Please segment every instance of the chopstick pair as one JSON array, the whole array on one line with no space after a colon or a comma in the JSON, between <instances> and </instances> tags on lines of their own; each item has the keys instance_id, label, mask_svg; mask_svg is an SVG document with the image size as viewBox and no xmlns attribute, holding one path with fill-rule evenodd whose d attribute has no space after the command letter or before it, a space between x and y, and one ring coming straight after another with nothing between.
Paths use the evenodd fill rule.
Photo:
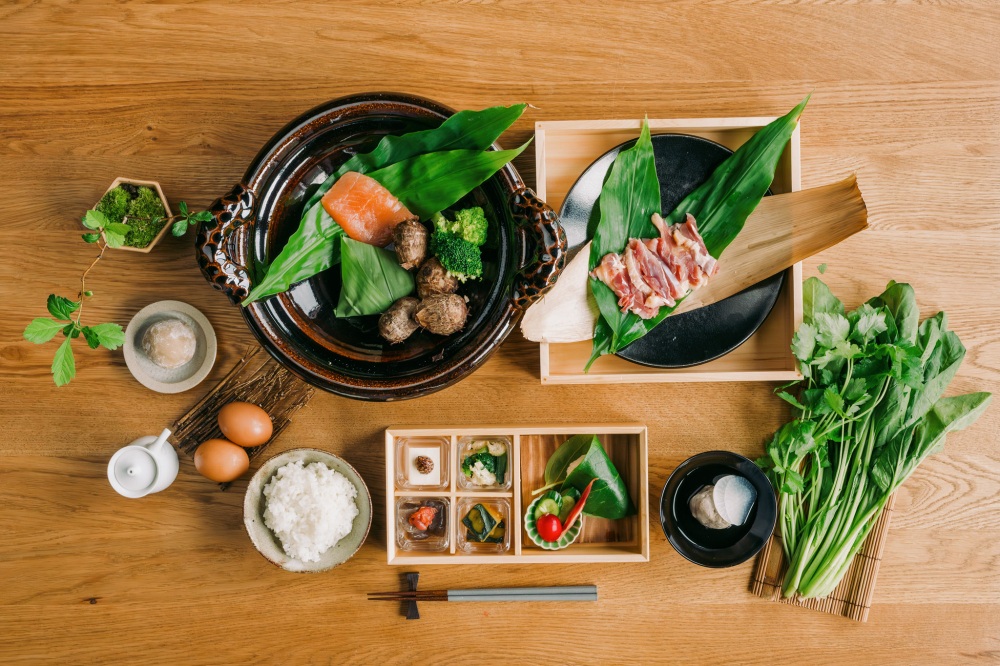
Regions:
<instances>
[{"instance_id":1,"label":"chopstick pair","mask_svg":"<svg viewBox=\"0 0 1000 666\"><path fill-rule=\"evenodd\" d=\"M438 590L374 592L368 594L368 600L395 601L432 601L497 602L520 601L594 601L598 599L597 587L593 585L584 586L563 586L508 588L488 588L453 590Z\"/></svg>"}]
</instances>

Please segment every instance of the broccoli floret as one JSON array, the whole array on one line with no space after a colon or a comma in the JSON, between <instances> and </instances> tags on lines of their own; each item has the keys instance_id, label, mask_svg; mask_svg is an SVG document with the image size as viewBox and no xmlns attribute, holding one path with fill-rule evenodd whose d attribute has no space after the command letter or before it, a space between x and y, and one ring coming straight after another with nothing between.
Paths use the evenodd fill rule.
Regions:
<instances>
[{"instance_id":1,"label":"broccoli floret","mask_svg":"<svg viewBox=\"0 0 1000 666\"><path fill-rule=\"evenodd\" d=\"M472 454L463 459L462 468L463 473L467 476L471 476L473 467L477 462L482 463L483 468L490 473L495 475L497 471L496 458L484 450Z\"/></svg>"},{"instance_id":2,"label":"broccoli floret","mask_svg":"<svg viewBox=\"0 0 1000 666\"><path fill-rule=\"evenodd\" d=\"M449 220L439 212L432 217L436 230L453 234L460 237L476 246L481 246L486 242L488 223L482 208L477 207L456 211L454 220Z\"/></svg>"},{"instance_id":3,"label":"broccoli floret","mask_svg":"<svg viewBox=\"0 0 1000 666\"><path fill-rule=\"evenodd\" d=\"M436 231L431 236L431 251L440 261L449 274L463 282L469 279L476 279L482 276L483 268L479 247L459 237L446 232Z\"/></svg>"}]
</instances>

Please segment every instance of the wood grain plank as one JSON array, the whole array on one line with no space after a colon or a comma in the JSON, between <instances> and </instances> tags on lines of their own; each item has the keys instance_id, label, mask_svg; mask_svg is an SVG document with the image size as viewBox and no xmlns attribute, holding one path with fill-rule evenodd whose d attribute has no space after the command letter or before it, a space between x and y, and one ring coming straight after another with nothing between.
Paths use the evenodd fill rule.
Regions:
<instances>
[{"instance_id":1,"label":"wood grain plank","mask_svg":"<svg viewBox=\"0 0 1000 666\"><path fill-rule=\"evenodd\" d=\"M164 493L128 503L105 484L105 462L120 445L172 423L226 373L252 339L238 311L205 284L194 266L190 241L168 238L148 257L112 254L93 272L93 317L122 322L154 299L179 298L203 310L220 336L218 363L205 384L183 395L151 394L131 378L119 352L81 350L78 379L57 392L48 374L53 349L21 340L24 324L43 313L47 293L71 293L91 251L76 239L79 217L120 174L158 179L170 200L205 206L236 182L262 143L291 118L332 97L374 89L407 90L464 109L525 100L533 105L502 140L525 141L537 120L778 115L813 90L802 126L803 187L817 186L856 173L869 208L871 229L805 262L807 277L828 263L825 279L850 307L878 292L890 278L912 282L924 316L943 308L970 351L950 391L1000 390L1000 314L993 277L1000 272L1000 13L995 2L884 3L877 1L554 2L425 0L405 6L386 0L359 0L349 5L308 2L158 1L122 3L13 1L0 5L0 224L6 244L0 276L0 663L204 663L233 662L468 663L468 651L454 636L483 629L518 641L481 661L548 663L771 663L808 660L811 664L994 662L1000 660L1000 511L1000 408L990 408L973 428L956 435L900 489L867 626L758 600L745 590L751 564L724 571L698 569L671 551L656 521L659 491L673 467L695 452L720 447L756 457L765 438L790 416L767 383L653 386L543 387L538 380L538 348L515 335L477 372L458 385L419 401L367 405L320 393L299 413L272 450L314 445L347 457L368 482L377 506L370 539L355 559L327 575L305 578L276 571L254 552L241 528L241 482L223 494L182 459L178 481ZM383 429L394 424L576 424L594 422L648 423L651 561L640 565L487 566L497 585L598 583L602 600L573 616L552 642L552 606L440 604L425 610L420 642L394 607L365 602L362 592L399 586L398 569L385 565ZM477 567L426 567L421 587L464 587ZM531 183L534 157L524 154L515 164Z\"/></svg>"}]
</instances>

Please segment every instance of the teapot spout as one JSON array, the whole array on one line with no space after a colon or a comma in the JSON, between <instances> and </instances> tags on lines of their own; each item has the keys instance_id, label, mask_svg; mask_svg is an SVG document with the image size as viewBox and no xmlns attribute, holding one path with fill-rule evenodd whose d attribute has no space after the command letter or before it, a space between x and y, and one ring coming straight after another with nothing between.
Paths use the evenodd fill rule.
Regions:
<instances>
[{"instance_id":1,"label":"teapot spout","mask_svg":"<svg viewBox=\"0 0 1000 666\"><path fill-rule=\"evenodd\" d=\"M165 428L153 443L151 443L145 446L154 456L161 451L164 445L171 446L167 443L167 439L171 433L171 430Z\"/></svg>"}]
</instances>

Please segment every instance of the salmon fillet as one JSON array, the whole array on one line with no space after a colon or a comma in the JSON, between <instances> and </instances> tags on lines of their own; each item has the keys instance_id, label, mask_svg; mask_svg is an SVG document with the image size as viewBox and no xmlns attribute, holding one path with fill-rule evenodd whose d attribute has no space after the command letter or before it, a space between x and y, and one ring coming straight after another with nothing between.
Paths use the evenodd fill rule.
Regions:
<instances>
[{"instance_id":1,"label":"salmon fillet","mask_svg":"<svg viewBox=\"0 0 1000 666\"><path fill-rule=\"evenodd\" d=\"M348 236L355 240L380 247L388 245L392 239L392 230L398 223L415 217L392 193L371 177L355 172L347 172L336 181L328 192L322 197L321 202L326 211L345 231Z\"/></svg>"}]
</instances>

